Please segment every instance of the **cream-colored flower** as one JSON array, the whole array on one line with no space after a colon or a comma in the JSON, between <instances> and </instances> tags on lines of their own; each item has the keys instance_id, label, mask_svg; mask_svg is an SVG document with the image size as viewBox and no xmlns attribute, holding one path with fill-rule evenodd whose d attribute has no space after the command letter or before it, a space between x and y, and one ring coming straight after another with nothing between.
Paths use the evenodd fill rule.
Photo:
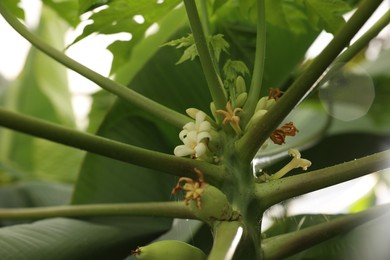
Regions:
<instances>
[{"instance_id":1,"label":"cream-colored flower","mask_svg":"<svg viewBox=\"0 0 390 260\"><path fill-rule=\"evenodd\" d=\"M208 141L211 137L209 133L204 131L202 132L191 131L186 134L186 136L181 140L183 141L183 145L181 145L177 146L174 150L174 154L177 156L186 156L190 155L192 158L196 158L201 156L206 153L207 149L207 143Z\"/></svg>"},{"instance_id":2,"label":"cream-colored flower","mask_svg":"<svg viewBox=\"0 0 390 260\"><path fill-rule=\"evenodd\" d=\"M211 124L207 121L205 121L206 117L206 115L202 110L201 112L200 110L196 112L195 117L195 122L190 122L186 124L183 126L183 130L179 133L179 137L183 142L183 140L187 135L188 133L192 131L201 132L206 132L210 131L211 127Z\"/></svg>"},{"instance_id":3,"label":"cream-colored flower","mask_svg":"<svg viewBox=\"0 0 390 260\"><path fill-rule=\"evenodd\" d=\"M196 120L193 122L189 122L183 126L183 130L179 133L179 137L183 144L178 146L174 149L174 154L177 156L186 156L190 155L192 159L193 158L197 158L205 154L207 150L207 145L210 139L211 141L211 136L209 132L211 130L211 126L210 122L206 121L207 115L202 111L195 109L188 109L187 113Z\"/></svg>"}]
</instances>

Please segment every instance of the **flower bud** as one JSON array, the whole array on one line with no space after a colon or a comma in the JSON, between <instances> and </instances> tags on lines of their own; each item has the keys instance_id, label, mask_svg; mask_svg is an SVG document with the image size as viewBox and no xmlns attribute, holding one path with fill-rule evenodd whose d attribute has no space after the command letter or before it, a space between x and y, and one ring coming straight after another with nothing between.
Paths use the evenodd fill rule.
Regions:
<instances>
[{"instance_id":1,"label":"flower bud","mask_svg":"<svg viewBox=\"0 0 390 260\"><path fill-rule=\"evenodd\" d=\"M248 93L244 92L240 94L239 94L236 99L235 102L236 107L243 107L247 99L247 94Z\"/></svg>"},{"instance_id":2,"label":"flower bud","mask_svg":"<svg viewBox=\"0 0 390 260\"><path fill-rule=\"evenodd\" d=\"M244 78L242 76L238 76L236 79L235 83L236 93L236 94L240 94L246 92L246 84Z\"/></svg>"},{"instance_id":3,"label":"flower bud","mask_svg":"<svg viewBox=\"0 0 390 260\"><path fill-rule=\"evenodd\" d=\"M143 247L139 247L131 253L138 259L145 260L163 260L167 259L172 260L180 260L184 259L199 260L203 260L207 259L207 258L203 251L193 246L181 241L173 240L163 240L148 245Z\"/></svg>"}]
</instances>

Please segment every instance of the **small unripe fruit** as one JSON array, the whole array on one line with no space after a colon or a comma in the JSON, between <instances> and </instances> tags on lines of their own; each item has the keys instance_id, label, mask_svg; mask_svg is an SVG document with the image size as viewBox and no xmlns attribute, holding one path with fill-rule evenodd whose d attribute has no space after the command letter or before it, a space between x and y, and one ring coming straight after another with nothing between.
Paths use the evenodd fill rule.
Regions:
<instances>
[{"instance_id":1,"label":"small unripe fruit","mask_svg":"<svg viewBox=\"0 0 390 260\"><path fill-rule=\"evenodd\" d=\"M204 260L207 258L203 251L198 248L181 241L173 240L163 240L148 245L143 247L139 247L133 251L133 255L137 256L137 259L146 260L167 260L165 259L174 260L181 260L185 259L198 260Z\"/></svg>"},{"instance_id":2,"label":"small unripe fruit","mask_svg":"<svg viewBox=\"0 0 390 260\"><path fill-rule=\"evenodd\" d=\"M196 201L190 201L190 208L194 215L200 219L206 222L210 222L216 220L229 220L232 218L233 212L232 208L225 194L215 187L211 185L207 184L204 188L204 190L201 196L201 208Z\"/></svg>"}]
</instances>

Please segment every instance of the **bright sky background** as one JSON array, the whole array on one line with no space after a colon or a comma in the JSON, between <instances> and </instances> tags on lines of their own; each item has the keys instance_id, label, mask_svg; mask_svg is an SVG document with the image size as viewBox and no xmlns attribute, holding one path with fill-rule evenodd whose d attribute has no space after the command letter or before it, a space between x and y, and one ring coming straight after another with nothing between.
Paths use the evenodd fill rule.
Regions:
<instances>
[{"instance_id":1,"label":"bright sky background","mask_svg":"<svg viewBox=\"0 0 390 260\"><path fill-rule=\"evenodd\" d=\"M335 186L326 192L323 190L315 192L318 194L309 194L299 199L294 200L290 208L289 213L294 214L313 212L334 213L338 213L342 211L356 199L355 195L357 191L362 195L369 191L375 184L376 180L375 176L371 175L363 178ZM20 36L0 17L0 30L1 34L0 49L0 74L8 80L12 81L18 74L22 68L30 44ZM69 56L99 73L106 76L108 75L112 56L105 48L113 39L108 36L93 36L85 39L70 48L67 52ZM73 94L73 104L77 115L80 121L79 126L82 127L86 126L85 118L89 110L90 102L89 94L99 89L96 85L73 72L69 71L69 76L70 88ZM37 25L41 0L23 0L22 3L26 11L26 23L31 28ZM332 38L331 34L323 33L316 41L308 53L309 58L317 55ZM368 26L372 23L389 8L389 2L385 2L380 9L375 13L374 18L368 22ZM67 43L69 43L80 33L81 27L74 31L70 31L67 35ZM381 202L390 201L389 192L385 192ZM272 215L277 215L281 208L277 206L272 210ZM388 30L380 34L385 34L390 35ZM371 51L375 56L375 48ZM305 198L305 203L300 202Z\"/></svg>"}]
</instances>

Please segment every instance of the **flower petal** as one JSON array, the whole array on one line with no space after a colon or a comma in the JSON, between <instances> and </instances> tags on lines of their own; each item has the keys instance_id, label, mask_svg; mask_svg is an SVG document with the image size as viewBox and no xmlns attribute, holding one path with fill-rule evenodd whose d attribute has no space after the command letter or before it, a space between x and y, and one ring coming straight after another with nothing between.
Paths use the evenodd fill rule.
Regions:
<instances>
[{"instance_id":1,"label":"flower petal","mask_svg":"<svg viewBox=\"0 0 390 260\"><path fill-rule=\"evenodd\" d=\"M204 131L209 131L211 129L211 125L210 122L206 121L204 121L200 123L198 127L198 130L199 132Z\"/></svg>"},{"instance_id":2,"label":"flower petal","mask_svg":"<svg viewBox=\"0 0 390 260\"><path fill-rule=\"evenodd\" d=\"M199 157L203 155L204 154L205 154L207 146L206 148L206 145L203 143L198 143L198 144L195 148L195 153L196 157Z\"/></svg>"},{"instance_id":3,"label":"flower petal","mask_svg":"<svg viewBox=\"0 0 390 260\"><path fill-rule=\"evenodd\" d=\"M189 131L185 129L183 130L179 133L179 137L181 141L182 140L183 142L184 137L185 139Z\"/></svg>"},{"instance_id":4,"label":"flower petal","mask_svg":"<svg viewBox=\"0 0 390 260\"><path fill-rule=\"evenodd\" d=\"M205 121L206 115L203 111L198 111L196 114L196 123L197 125L204 121Z\"/></svg>"},{"instance_id":5,"label":"flower petal","mask_svg":"<svg viewBox=\"0 0 390 260\"><path fill-rule=\"evenodd\" d=\"M199 132L197 136L197 143L200 143L203 139L207 138L211 140L211 136L209 132Z\"/></svg>"},{"instance_id":6,"label":"flower petal","mask_svg":"<svg viewBox=\"0 0 390 260\"><path fill-rule=\"evenodd\" d=\"M196 130L196 126L194 122L190 122L186 124L183 126L183 129L190 131L192 130Z\"/></svg>"},{"instance_id":7,"label":"flower petal","mask_svg":"<svg viewBox=\"0 0 390 260\"><path fill-rule=\"evenodd\" d=\"M176 147L175 147L174 151L174 155L177 156L186 156L194 154L195 152L194 150L185 145L180 145Z\"/></svg>"}]
</instances>

